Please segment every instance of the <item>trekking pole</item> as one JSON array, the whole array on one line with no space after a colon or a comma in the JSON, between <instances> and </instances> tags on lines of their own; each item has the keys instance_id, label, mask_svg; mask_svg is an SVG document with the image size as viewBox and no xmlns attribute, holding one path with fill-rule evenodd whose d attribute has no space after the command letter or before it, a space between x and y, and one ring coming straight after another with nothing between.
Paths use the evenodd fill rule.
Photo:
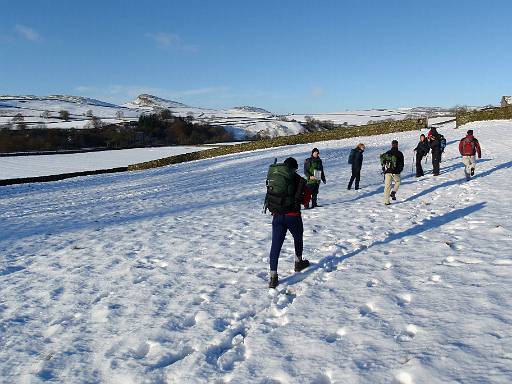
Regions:
<instances>
[{"instance_id":1,"label":"trekking pole","mask_svg":"<svg viewBox=\"0 0 512 384\"><path fill-rule=\"evenodd\" d=\"M414 173L414 169L415 155L413 154L412 162L411 171L413 173Z\"/></svg>"}]
</instances>

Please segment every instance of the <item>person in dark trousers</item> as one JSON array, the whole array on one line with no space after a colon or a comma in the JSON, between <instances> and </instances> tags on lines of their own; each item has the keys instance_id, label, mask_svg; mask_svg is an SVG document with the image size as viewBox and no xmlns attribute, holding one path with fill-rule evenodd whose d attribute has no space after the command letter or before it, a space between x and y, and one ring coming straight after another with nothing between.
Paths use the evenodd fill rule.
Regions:
<instances>
[{"instance_id":1,"label":"person in dark trousers","mask_svg":"<svg viewBox=\"0 0 512 384\"><path fill-rule=\"evenodd\" d=\"M432 157L433 175L437 177L440 173L440 165L442 153L441 141L442 135L438 133L436 128L432 127L428 134L429 144L432 151Z\"/></svg>"},{"instance_id":2,"label":"person in dark trousers","mask_svg":"<svg viewBox=\"0 0 512 384\"><path fill-rule=\"evenodd\" d=\"M318 148L314 148L311 153L311 157L307 158L304 163L304 174L307 181L307 187L311 190L312 196L312 208L318 207L317 198L319 192L320 180L325 184L326 180L323 168L322 160L319 158L320 154ZM309 205L305 207L308 209Z\"/></svg>"},{"instance_id":3,"label":"person in dark trousers","mask_svg":"<svg viewBox=\"0 0 512 384\"><path fill-rule=\"evenodd\" d=\"M309 266L309 261L302 258L303 248L303 224L301 214L301 204L307 205L311 197L311 193L306 184L306 180L297 174L298 164L294 158L290 157L285 160L284 164L294 171L294 202L282 213L272 213L273 217L272 224L272 243L270 253L270 277L269 288L275 288L278 284L278 276L277 271L279 255L288 230L292 235L294 240L295 254L295 264L294 269L297 273Z\"/></svg>"},{"instance_id":4,"label":"person in dark trousers","mask_svg":"<svg viewBox=\"0 0 512 384\"><path fill-rule=\"evenodd\" d=\"M390 202L390 198L396 201L396 194L399 188L401 179L400 178L400 174L404 167L404 157L402 152L398 150L398 141L393 139L391 149L385 153L389 158L393 157L395 164L384 169L384 180L385 184L384 193L384 204L389 206ZM391 187L392 179L394 182L394 186L392 192Z\"/></svg>"},{"instance_id":5,"label":"person in dark trousers","mask_svg":"<svg viewBox=\"0 0 512 384\"><path fill-rule=\"evenodd\" d=\"M472 175L474 175L476 163L476 154L478 154L478 159L482 158L481 157L481 149L478 141L473 135L473 130L468 130L466 137L460 140L459 145L459 151L462 157L462 160L465 167L464 169L466 180L469 181Z\"/></svg>"},{"instance_id":6,"label":"person in dark trousers","mask_svg":"<svg viewBox=\"0 0 512 384\"><path fill-rule=\"evenodd\" d=\"M414 149L416 158L416 177L419 177L424 176L424 172L421 163L423 158L429 153L430 149L429 145L424 134L420 134L420 140L416 148Z\"/></svg>"},{"instance_id":7,"label":"person in dark trousers","mask_svg":"<svg viewBox=\"0 0 512 384\"><path fill-rule=\"evenodd\" d=\"M347 189L350 190L355 179L355 190L359 189L360 178L360 174L362 166L363 160L363 153L365 149L365 145L363 143L359 143L354 150L352 160L351 158L352 173Z\"/></svg>"}]
</instances>

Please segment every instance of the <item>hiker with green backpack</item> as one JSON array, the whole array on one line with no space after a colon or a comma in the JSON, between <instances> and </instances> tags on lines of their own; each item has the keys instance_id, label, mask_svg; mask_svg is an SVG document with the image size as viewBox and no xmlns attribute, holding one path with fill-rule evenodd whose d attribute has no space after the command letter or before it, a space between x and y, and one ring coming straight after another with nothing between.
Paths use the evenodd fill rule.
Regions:
<instances>
[{"instance_id":1,"label":"hiker with green backpack","mask_svg":"<svg viewBox=\"0 0 512 384\"><path fill-rule=\"evenodd\" d=\"M388 151L380 155L380 160L384 176L384 205L390 205L390 196L392 200L396 200L396 194L400 185L400 174L404 167L404 157L402 152L398 150L398 141L393 139L391 149ZM394 186L391 192L391 187L392 181L394 181Z\"/></svg>"},{"instance_id":2,"label":"hiker with green backpack","mask_svg":"<svg viewBox=\"0 0 512 384\"><path fill-rule=\"evenodd\" d=\"M309 261L302 258L303 246L303 224L301 214L301 204L305 206L308 204L312 194L306 185L306 180L297 174L298 164L294 158L290 157L280 164L274 163L269 168L266 181L267 187L267 193L265 197L265 211L268 209L272 214L273 218L272 223L272 242L269 259L270 259L270 277L269 288L275 288L278 284L278 278L277 269L279 256L287 231L290 231L294 239L295 255L295 261L294 270L298 273L309 266Z\"/></svg>"},{"instance_id":3,"label":"hiker with green backpack","mask_svg":"<svg viewBox=\"0 0 512 384\"><path fill-rule=\"evenodd\" d=\"M312 196L312 204L311 208L314 208L318 206L317 202L317 198L319 191L320 181L322 181L325 185L326 181L322 161L319 156L320 154L318 148L314 148L311 153L311 156L305 160L304 165L304 174L307 181L307 187L311 190ZM304 208L309 209L309 204Z\"/></svg>"}]
</instances>

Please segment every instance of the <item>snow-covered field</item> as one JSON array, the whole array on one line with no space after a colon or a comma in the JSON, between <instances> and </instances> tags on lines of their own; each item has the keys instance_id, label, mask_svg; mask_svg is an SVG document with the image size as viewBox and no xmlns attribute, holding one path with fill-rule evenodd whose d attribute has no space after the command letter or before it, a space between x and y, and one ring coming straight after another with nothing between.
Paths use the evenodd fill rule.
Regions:
<instances>
[{"instance_id":1,"label":"snow-covered field","mask_svg":"<svg viewBox=\"0 0 512 384\"><path fill-rule=\"evenodd\" d=\"M512 383L512 182L511 121L472 123L460 129L444 128L440 130L449 139L440 177L411 178L412 152L420 132L316 143L326 168L327 184L321 186L319 201L324 207L304 212L305 255L314 265L301 273L293 273L293 243L288 237L281 253L279 270L281 282L276 291L267 289L268 255L271 238L271 217L261 213L267 167L275 158L294 156L300 161L308 156L313 145L292 146L228 156L140 172L84 177L51 183L0 187L0 376L4 382L138 383ZM382 203L382 178L377 158L396 137L407 161L397 201L387 208ZM465 182L456 143L471 126L484 151L473 180ZM350 174L346 159L350 148L362 140L366 146L360 191L345 190Z\"/></svg>"},{"instance_id":2,"label":"snow-covered field","mask_svg":"<svg viewBox=\"0 0 512 384\"><path fill-rule=\"evenodd\" d=\"M0 157L0 180L7 179L53 175L65 173L69 173L122 167L137 163L149 161L180 154L200 151L208 148L205 147L191 146L175 146L169 147L139 148L120 150L67 154L15 156Z\"/></svg>"}]
</instances>

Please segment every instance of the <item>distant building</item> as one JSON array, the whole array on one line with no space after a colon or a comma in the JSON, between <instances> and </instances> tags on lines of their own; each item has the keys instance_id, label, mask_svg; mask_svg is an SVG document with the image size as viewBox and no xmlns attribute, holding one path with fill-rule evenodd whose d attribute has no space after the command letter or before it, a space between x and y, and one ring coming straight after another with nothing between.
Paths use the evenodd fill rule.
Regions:
<instances>
[{"instance_id":1,"label":"distant building","mask_svg":"<svg viewBox=\"0 0 512 384\"><path fill-rule=\"evenodd\" d=\"M512 106L512 96L502 96L501 103L501 107L503 107Z\"/></svg>"}]
</instances>

